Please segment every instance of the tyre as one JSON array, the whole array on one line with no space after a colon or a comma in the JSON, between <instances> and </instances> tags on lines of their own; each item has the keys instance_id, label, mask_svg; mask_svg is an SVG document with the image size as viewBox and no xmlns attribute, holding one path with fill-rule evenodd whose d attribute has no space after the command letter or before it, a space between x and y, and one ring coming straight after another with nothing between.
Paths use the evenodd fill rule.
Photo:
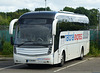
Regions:
<instances>
[{"instance_id":1,"label":"tyre","mask_svg":"<svg viewBox=\"0 0 100 73\"><path fill-rule=\"evenodd\" d=\"M84 54L84 50L82 48L81 53L79 59L82 60L83 60Z\"/></svg>"},{"instance_id":2,"label":"tyre","mask_svg":"<svg viewBox=\"0 0 100 73\"><path fill-rule=\"evenodd\" d=\"M61 60L60 64L57 65L60 67L62 67L64 65L65 61L65 57L64 53L63 52L61 56Z\"/></svg>"},{"instance_id":3,"label":"tyre","mask_svg":"<svg viewBox=\"0 0 100 73\"><path fill-rule=\"evenodd\" d=\"M27 64L28 67L34 67L34 65L32 64Z\"/></svg>"}]
</instances>

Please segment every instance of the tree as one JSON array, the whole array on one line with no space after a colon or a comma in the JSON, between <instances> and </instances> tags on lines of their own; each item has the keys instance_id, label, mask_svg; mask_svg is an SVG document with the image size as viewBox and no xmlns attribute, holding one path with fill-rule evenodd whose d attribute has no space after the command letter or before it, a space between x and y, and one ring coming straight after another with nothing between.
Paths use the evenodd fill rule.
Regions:
<instances>
[{"instance_id":1,"label":"tree","mask_svg":"<svg viewBox=\"0 0 100 73\"><path fill-rule=\"evenodd\" d=\"M96 25L98 24L97 15L99 11L96 9L92 9L88 11L90 11L90 17L89 15L90 23L91 26Z\"/></svg>"},{"instance_id":2,"label":"tree","mask_svg":"<svg viewBox=\"0 0 100 73\"><path fill-rule=\"evenodd\" d=\"M64 11L74 12L75 10L75 9L70 7L67 7L63 8L63 12Z\"/></svg>"},{"instance_id":3,"label":"tree","mask_svg":"<svg viewBox=\"0 0 100 73\"><path fill-rule=\"evenodd\" d=\"M84 14L84 15L88 16L88 17L90 21L90 26L96 26L98 24L97 15L99 11L96 9L89 9L91 10L86 9L83 7L79 7L75 9L70 7L65 7L64 6L63 11L68 11L80 14ZM4 13L5 12L0 12L0 25L9 25L10 21L13 19L18 18L23 14L27 12L28 12L32 11L28 9L23 8L25 9L18 9L18 10L14 12L10 12ZM45 8L41 8L43 7L39 8L35 8L35 11L45 11ZM46 11L51 11L50 7L48 7L47 6Z\"/></svg>"},{"instance_id":4,"label":"tree","mask_svg":"<svg viewBox=\"0 0 100 73\"><path fill-rule=\"evenodd\" d=\"M0 25L8 25L9 23L7 19L4 19L1 15L0 18Z\"/></svg>"},{"instance_id":5,"label":"tree","mask_svg":"<svg viewBox=\"0 0 100 73\"><path fill-rule=\"evenodd\" d=\"M85 7L79 7L77 8L76 8L74 12L77 13L86 15L89 19L90 21L90 26L96 26L98 24L97 17L98 10L97 9L93 9L89 10L84 8Z\"/></svg>"},{"instance_id":6,"label":"tree","mask_svg":"<svg viewBox=\"0 0 100 73\"><path fill-rule=\"evenodd\" d=\"M50 7L45 8L47 9L40 7L42 8L35 8L34 12L35 11L46 11L44 10L48 11L51 11Z\"/></svg>"},{"instance_id":7,"label":"tree","mask_svg":"<svg viewBox=\"0 0 100 73\"><path fill-rule=\"evenodd\" d=\"M48 8L47 6L46 10L48 11L52 11L49 6Z\"/></svg>"},{"instance_id":8,"label":"tree","mask_svg":"<svg viewBox=\"0 0 100 73\"><path fill-rule=\"evenodd\" d=\"M89 16L89 10L88 10L83 7L80 7L76 8L74 12L76 13L83 14L87 16Z\"/></svg>"},{"instance_id":9,"label":"tree","mask_svg":"<svg viewBox=\"0 0 100 73\"><path fill-rule=\"evenodd\" d=\"M19 9L15 12L19 13L23 13L30 12L32 11L30 10L26 8L27 9L23 8L25 9Z\"/></svg>"}]
</instances>

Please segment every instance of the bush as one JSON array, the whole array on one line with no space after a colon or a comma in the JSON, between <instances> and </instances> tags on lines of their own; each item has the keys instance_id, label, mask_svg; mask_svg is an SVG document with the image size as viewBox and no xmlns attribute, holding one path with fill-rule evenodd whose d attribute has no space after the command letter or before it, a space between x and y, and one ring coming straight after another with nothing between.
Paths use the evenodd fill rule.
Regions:
<instances>
[{"instance_id":1,"label":"bush","mask_svg":"<svg viewBox=\"0 0 100 73\"><path fill-rule=\"evenodd\" d=\"M4 42L3 47L3 49L2 54L5 55L12 55L13 53L13 46L8 42Z\"/></svg>"},{"instance_id":2,"label":"bush","mask_svg":"<svg viewBox=\"0 0 100 73\"><path fill-rule=\"evenodd\" d=\"M3 50L2 45L3 45L5 41L4 34L2 38L0 36L1 41L0 39L0 52Z\"/></svg>"},{"instance_id":3,"label":"bush","mask_svg":"<svg viewBox=\"0 0 100 73\"><path fill-rule=\"evenodd\" d=\"M100 54L100 50L98 46L98 43L92 41L91 43L90 41L90 50L89 55L95 56L99 56Z\"/></svg>"}]
</instances>

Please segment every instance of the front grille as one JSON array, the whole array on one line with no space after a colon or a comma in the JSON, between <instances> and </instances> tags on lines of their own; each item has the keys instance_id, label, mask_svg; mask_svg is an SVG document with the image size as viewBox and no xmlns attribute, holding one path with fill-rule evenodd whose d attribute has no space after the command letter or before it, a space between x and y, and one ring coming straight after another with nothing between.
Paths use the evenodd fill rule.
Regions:
<instances>
[{"instance_id":1,"label":"front grille","mask_svg":"<svg viewBox=\"0 0 100 73\"><path fill-rule=\"evenodd\" d=\"M50 48L16 48L16 53L18 54L31 55L38 55L47 54L49 49Z\"/></svg>"}]
</instances>

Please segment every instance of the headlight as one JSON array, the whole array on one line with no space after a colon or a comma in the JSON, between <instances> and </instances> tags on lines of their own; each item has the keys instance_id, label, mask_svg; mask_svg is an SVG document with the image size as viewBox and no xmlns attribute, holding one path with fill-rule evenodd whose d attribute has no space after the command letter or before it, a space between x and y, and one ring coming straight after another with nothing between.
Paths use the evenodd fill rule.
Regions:
<instances>
[{"instance_id":1,"label":"headlight","mask_svg":"<svg viewBox=\"0 0 100 73\"><path fill-rule=\"evenodd\" d=\"M52 47L49 47L48 53L49 55L52 51Z\"/></svg>"},{"instance_id":2,"label":"headlight","mask_svg":"<svg viewBox=\"0 0 100 73\"><path fill-rule=\"evenodd\" d=\"M50 44L52 44L52 38L49 40Z\"/></svg>"}]
</instances>

